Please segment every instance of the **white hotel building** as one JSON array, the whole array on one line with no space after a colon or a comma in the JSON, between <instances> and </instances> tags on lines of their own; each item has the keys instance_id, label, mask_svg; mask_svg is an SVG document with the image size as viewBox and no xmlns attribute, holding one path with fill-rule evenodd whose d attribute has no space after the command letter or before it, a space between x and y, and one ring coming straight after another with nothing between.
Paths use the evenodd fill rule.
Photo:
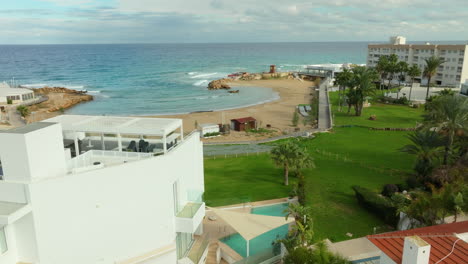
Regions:
<instances>
[{"instance_id":1,"label":"white hotel building","mask_svg":"<svg viewBox=\"0 0 468 264\"><path fill-rule=\"evenodd\" d=\"M441 57L445 62L439 67L436 75L431 81L438 85L448 87L458 87L468 79L468 45L457 45L425 44L406 44L406 38L399 36L390 38L390 42L386 44L368 44L367 65L371 67L376 66L380 56L393 54L397 55L399 60L407 62L410 66L416 64L423 72L425 65L425 59L434 56ZM416 82L427 83L427 79L422 77L416 78Z\"/></svg>"},{"instance_id":2,"label":"white hotel building","mask_svg":"<svg viewBox=\"0 0 468 264\"><path fill-rule=\"evenodd\" d=\"M204 187L202 144L197 133L184 136L181 119L136 118L118 117L65 115L0 133L0 264L28 263L35 264L140 264L201 263L206 255L205 250L191 258L186 257L195 238L200 239L205 208L202 198Z\"/></svg>"}]
</instances>

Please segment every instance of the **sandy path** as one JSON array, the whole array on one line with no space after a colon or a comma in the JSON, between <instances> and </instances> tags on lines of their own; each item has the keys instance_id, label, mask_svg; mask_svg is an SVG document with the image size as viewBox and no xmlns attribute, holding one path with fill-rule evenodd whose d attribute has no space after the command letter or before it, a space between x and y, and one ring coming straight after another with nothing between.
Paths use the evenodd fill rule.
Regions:
<instances>
[{"instance_id":1,"label":"sandy path","mask_svg":"<svg viewBox=\"0 0 468 264\"><path fill-rule=\"evenodd\" d=\"M301 82L297 80L281 80L275 79L273 80L235 81L230 84L234 86L268 87L279 93L280 99L275 101L263 104L247 107L229 110L187 114L164 116L156 116L159 117L164 117L179 118L183 119L185 131L192 131L195 127L195 121L199 124L208 123L222 123L222 117L224 112L224 123L230 123L229 119L252 116L256 118L260 127L265 127L269 123L277 132L271 135L247 135L244 133L233 132L228 136L222 136L206 140L209 142L238 141L258 140L280 134L284 131L293 132L294 128L291 125L292 116L298 104L306 104L310 103L312 90L315 86L314 82L307 81Z\"/></svg>"}]
</instances>

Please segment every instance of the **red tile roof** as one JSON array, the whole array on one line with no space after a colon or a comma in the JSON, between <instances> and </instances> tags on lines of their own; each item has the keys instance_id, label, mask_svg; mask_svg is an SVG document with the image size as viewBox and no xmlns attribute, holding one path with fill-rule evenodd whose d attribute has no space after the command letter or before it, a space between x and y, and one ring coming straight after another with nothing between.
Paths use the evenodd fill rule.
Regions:
<instances>
[{"instance_id":1,"label":"red tile roof","mask_svg":"<svg viewBox=\"0 0 468 264\"><path fill-rule=\"evenodd\" d=\"M420 237L425 241L431 245L429 264L433 264L445 257L454 249L454 251L439 264L455 264L468 263L468 243L458 239L454 234L459 234L468 232L468 221L439 225L414 229L367 236L367 238L390 258L398 264L402 263L403 250L405 237L416 235ZM456 241L455 247L453 247Z\"/></svg>"},{"instance_id":2,"label":"red tile roof","mask_svg":"<svg viewBox=\"0 0 468 264\"><path fill-rule=\"evenodd\" d=\"M243 117L245 118L231 119L231 121L236 121L240 123L245 123L253 121L256 121L256 119L252 117Z\"/></svg>"}]
</instances>

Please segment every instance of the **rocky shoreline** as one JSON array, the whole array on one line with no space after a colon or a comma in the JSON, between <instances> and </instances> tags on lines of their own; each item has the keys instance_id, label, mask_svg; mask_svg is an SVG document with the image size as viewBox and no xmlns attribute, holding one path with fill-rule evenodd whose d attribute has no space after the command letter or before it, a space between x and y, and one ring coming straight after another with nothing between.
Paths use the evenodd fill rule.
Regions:
<instances>
[{"instance_id":1,"label":"rocky shoreline","mask_svg":"<svg viewBox=\"0 0 468 264\"><path fill-rule=\"evenodd\" d=\"M208 85L207 90L218 90L223 89L227 90L231 89L230 82L239 80L244 81L262 80L281 79L292 79L296 78L292 72L287 72L265 73L249 73L245 72L243 73L233 74L228 78L224 78L216 80L211 81Z\"/></svg>"},{"instance_id":2,"label":"rocky shoreline","mask_svg":"<svg viewBox=\"0 0 468 264\"><path fill-rule=\"evenodd\" d=\"M62 87L46 87L42 88L32 89L37 94L46 96L50 99L37 105L38 109L43 109L48 112L54 112L64 110L72 107L80 103L94 100L94 97L91 95L85 93L87 92L79 91ZM58 95L62 100L56 100Z\"/></svg>"}]
</instances>

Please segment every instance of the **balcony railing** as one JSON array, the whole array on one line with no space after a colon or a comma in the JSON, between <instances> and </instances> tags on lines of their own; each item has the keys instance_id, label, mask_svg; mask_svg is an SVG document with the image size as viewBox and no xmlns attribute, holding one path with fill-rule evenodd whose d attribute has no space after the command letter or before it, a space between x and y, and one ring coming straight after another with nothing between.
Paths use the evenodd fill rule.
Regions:
<instances>
[{"instance_id":1,"label":"balcony railing","mask_svg":"<svg viewBox=\"0 0 468 264\"><path fill-rule=\"evenodd\" d=\"M207 234L202 237L198 238L194 243L188 254L188 258L194 263L196 264L200 263L200 261L205 254L210 242L210 238L209 234Z\"/></svg>"},{"instance_id":2,"label":"balcony railing","mask_svg":"<svg viewBox=\"0 0 468 264\"><path fill-rule=\"evenodd\" d=\"M193 218L203 204L204 203L198 203L188 202L183 208L176 216L182 218Z\"/></svg>"}]
</instances>

